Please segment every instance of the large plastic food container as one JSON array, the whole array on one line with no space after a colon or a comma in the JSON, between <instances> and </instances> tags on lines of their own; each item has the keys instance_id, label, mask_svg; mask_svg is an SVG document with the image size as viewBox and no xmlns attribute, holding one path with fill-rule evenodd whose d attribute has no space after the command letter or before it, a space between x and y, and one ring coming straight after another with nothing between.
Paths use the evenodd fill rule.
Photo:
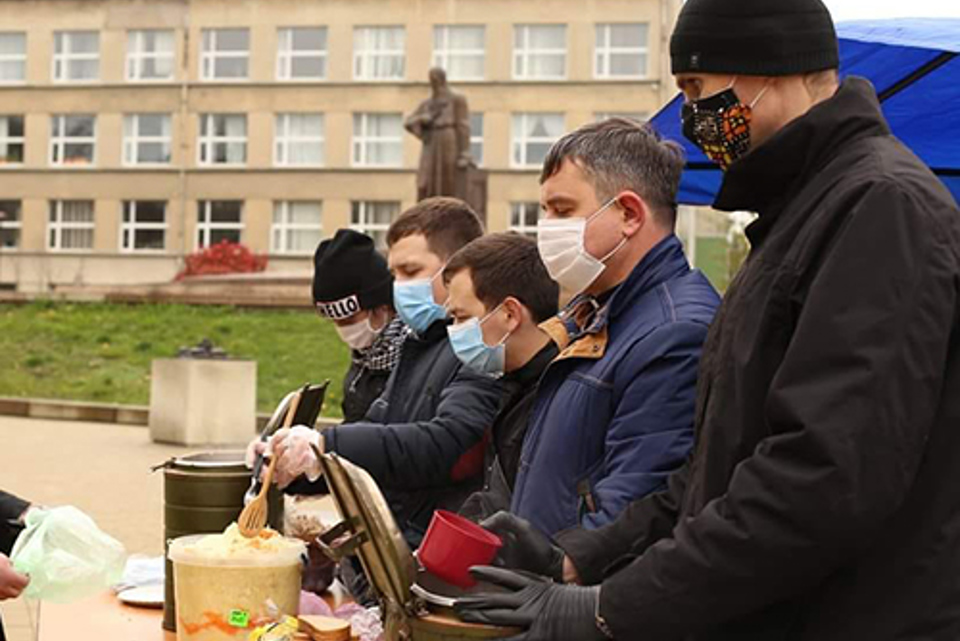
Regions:
<instances>
[{"instance_id":1,"label":"large plastic food container","mask_svg":"<svg viewBox=\"0 0 960 641\"><path fill-rule=\"evenodd\" d=\"M274 540L251 541L240 549L235 547L228 552L203 545L204 539L223 535L182 536L171 543L168 557L173 562L178 641L245 641L250 631L282 614L294 616L298 614L304 546L302 542L276 536Z\"/></svg>"}]
</instances>

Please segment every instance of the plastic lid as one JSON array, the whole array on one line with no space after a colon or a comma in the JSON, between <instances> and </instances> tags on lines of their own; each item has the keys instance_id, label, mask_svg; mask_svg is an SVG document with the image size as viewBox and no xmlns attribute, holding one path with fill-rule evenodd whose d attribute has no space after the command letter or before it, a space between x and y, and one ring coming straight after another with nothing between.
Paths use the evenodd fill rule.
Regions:
<instances>
[{"instance_id":1,"label":"plastic lid","mask_svg":"<svg viewBox=\"0 0 960 641\"><path fill-rule=\"evenodd\" d=\"M283 567L301 564L301 558L306 551L306 546L302 541L283 537L273 530L267 529L257 538L247 539L240 534L237 526L234 522L223 534L191 535L178 538L171 542L167 556L172 562L187 565L231 567Z\"/></svg>"}]
</instances>

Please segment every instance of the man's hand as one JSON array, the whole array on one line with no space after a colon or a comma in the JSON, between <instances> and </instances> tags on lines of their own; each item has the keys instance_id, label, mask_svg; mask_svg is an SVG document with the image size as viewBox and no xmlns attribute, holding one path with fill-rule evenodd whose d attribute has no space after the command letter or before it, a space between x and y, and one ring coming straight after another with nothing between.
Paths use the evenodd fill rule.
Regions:
<instances>
[{"instance_id":1,"label":"man's hand","mask_svg":"<svg viewBox=\"0 0 960 641\"><path fill-rule=\"evenodd\" d=\"M29 583L29 577L18 573L13 568L8 557L0 552L0 600L4 600L17 598L27 586Z\"/></svg>"},{"instance_id":2,"label":"man's hand","mask_svg":"<svg viewBox=\"0 0 960 641\"><path fill-rule=\"evenodd\" d=\"M322 434L318 431L302 425L298 425L291 428L285 428L278 430L270 440L269 451L278 459L274 477L274 481L281 490L302 475L306 475L307 479L312 482L317 480L321 474L320 463L313 451L314 445L323 453L324 445Z\"/></svg>"},{"instance_id":3,"label":"man's hand","mask_svg":"<svg viewBox=\"0 0 960 641\"><path fill-rule=\"evenodd\" d=\"M459 616L466 622L522 628L525 632L506 641L600 641L607 638L596 625L600 587L563 586L540 577L533 577L496 567L475 567L470 569L474 578L505 588L505 592L480 593L458 599L454 607Z\"/></svg>"},{"instance_id":4,"label":"man's hand","mask_svg":"<svg viewBox=\"0 0 960 641\"><path fill-rule=\"evenodd\" d=\"M529 522L502 510L480 523L482 527L500 537L503 544L495 560L495 564L509 568L523 570L551 578L560 583L564 578L564 552L545 535Z\"/></svg>"}]
</instances>

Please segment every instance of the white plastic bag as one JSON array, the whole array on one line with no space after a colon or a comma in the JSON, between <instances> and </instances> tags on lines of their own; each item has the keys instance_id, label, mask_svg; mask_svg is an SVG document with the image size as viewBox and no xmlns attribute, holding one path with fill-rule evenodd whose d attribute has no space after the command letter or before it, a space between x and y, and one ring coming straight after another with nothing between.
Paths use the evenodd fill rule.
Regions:
<instances>
[{"instance_id":1,"label":"white plastic bag","mask_svg":"<svg viewBox=\"0 0 960 641\"><path fill-rule=\"evenodd\" d=\"M32 511L27 514L26 528L17 538L11 556L14 568L19 572L30 575L30 582L23 594L25 597L61 603L68 603L98 594L120 580L125 566L126 553L122 544L100 530L89 516L71 506Z\"/></svg>"}]
</instances>

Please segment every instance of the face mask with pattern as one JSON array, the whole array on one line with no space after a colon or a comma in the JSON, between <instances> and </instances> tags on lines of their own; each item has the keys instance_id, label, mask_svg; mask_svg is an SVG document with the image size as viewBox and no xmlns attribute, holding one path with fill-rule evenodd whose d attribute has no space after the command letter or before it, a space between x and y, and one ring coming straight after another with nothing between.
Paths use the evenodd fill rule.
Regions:
<instances>
[{"instance_id":1,"label":"face mask with pattern","mask_svg":"<svg viewBox=\"0 0 960 641\"><path fill-rule=\"evenodd\" d=\"M681 112L683 133L685 137L699 147L706 156L725 170L734 162L744 156L750 149L750 124L754 107L768 90L766 84L755 99L748 105L742 103L733 90L737 78L735 77L728 86L715 94L699 100L684 103Z\"/></svg>"}]
</instances>

